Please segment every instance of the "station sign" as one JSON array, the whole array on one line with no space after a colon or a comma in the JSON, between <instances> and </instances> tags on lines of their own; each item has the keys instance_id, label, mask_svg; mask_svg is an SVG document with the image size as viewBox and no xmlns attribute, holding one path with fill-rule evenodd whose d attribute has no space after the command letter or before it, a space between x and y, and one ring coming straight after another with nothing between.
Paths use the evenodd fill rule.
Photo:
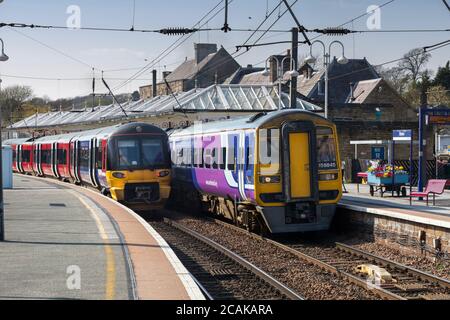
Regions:
<instances>
[{"instance_id":1,"label":"station sign","mask_svg":"<svg viewBox=\"0 0 450 320\"><path fill-rule=\"evenodd\" d=\"M411 141L412 137L412 130L394 130L393 133L393 140L396 141Z\"/></svg>"},{"instance_id":2,"label":"station sign","mask_svg":"<svg viewBox=\"0 0 450 320\"><path fill-rule=\"evenodd\" d=\"M374 160L384 160L385 158L385 147L373 146L371 148L371 159Z\"/></svg>"},{"instance_id":3,"label":"station sign","mask_svg":"<svg viewBox=\"0 0 450 320\"><path fill-rule=\"evenodd\" d=\"M428 118L428 123L433 124L449 124L450 122L450 114L448 115L429 115Z\"/></svg>"}]
</instances>

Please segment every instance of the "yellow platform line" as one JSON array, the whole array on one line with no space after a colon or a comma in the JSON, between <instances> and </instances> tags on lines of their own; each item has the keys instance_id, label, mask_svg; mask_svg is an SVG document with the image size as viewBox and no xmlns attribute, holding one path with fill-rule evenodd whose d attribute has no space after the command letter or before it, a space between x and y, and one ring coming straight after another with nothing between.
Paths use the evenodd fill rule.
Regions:
<instances>
[{"instance_id":1,"label":"yellow platform line","mask_svg":"<svg viewBox=\"0 0 450 320\"><path fill-rule=\"evenodd\" d=\"M95 221L101 237L104 241L104 248L106 259L106 269L105 292L105 300L113 300L115 297L116 274L115 259L114 252L110 244L110 240L106 232L103 224L95 211L85 200L81 195L74 191L69 191L76 196L79 200L90 212Z\"/></svg>"}]
</instances>

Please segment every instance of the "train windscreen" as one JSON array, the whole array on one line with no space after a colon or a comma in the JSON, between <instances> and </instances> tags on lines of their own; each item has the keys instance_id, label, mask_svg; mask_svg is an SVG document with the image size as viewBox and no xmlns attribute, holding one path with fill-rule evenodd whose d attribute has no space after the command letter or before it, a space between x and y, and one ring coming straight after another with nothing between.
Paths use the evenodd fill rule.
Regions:
<instances>
[{"instance_id":1,"label":"train windscreen","mask_svg":"<svg viewBox=\"0 0 450 320\"><path fill-rule=\"evenodd\" d=\"M317 158L319 171L320 170L337 169L337 165L336 142L333 133L332 129L328 127L317 127Z\"/></svg>"},{"instance_id":2,"label":"train windscreen","mask_svg":"<svg viewBox=\"0 0 450 320\"><path fill-rule=\"evenodd\" d=\"M136 169L167 168L167 162L163 139L160 137L119 137L116 144L117 152L115 157L112 157L116 160L112 162L112 170L118 170Z\"/></svg>"}]
</instances>

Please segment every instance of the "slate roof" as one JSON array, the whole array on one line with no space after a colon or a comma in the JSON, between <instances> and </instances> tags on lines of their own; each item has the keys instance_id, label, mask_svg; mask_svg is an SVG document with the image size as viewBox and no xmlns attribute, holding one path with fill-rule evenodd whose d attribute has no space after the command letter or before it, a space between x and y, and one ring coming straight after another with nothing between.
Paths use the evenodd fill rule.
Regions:
<instances>
[{"instance_id":1,"label":"slate roof","mask_svg":"<svg viewBox=\"0 0 450 320\"><path fill-rule=\"evenodd\" d=\"M360 104L365 103L370 94L376 89L383 80L380 78L377 79L360 81L355 84L353 90L353 98L349 93L349 95L346 102L349 103L355 103Z\"/></svg>"},{"instance_id":2,"label":"slate roof","mask_svg":"<svg viewBox=\"0 0 450 320\"><path fill-rule=\"evenodd\" d=\"M344 65L338 64L336 58L334 58L330 65L328 70L329 76L329 103L345 103L350 93L350 86L360 81L378 79L380 77L372 65L365 59L349 59L348 63ZM320 76L318 74L317 78L313 78L312 81L316 83L310 92L306 96L316 102L324 102L324 94L319 92L317 83L320 81L324 81L325 75L323 70ZM308 87L312 87L312 83L308 83ZM324 87L321 91L324 91Z\"/></svg>"},{"instance_id":3,"label":"slate roof","mask_svg":"<svg viewBox=\"0 0 450 320\"><path fill-rule=\"evenodd\" d=\"M201 62L197 64L195 59L188 60L183 63L165 78L169 82L177 81L182 80L191 80L195 78L197 74L203 70L208 64L209 62L213 61L215 57L219 57L223 55L228 56L233 59L225 49L222 46L217 52L209 54L208 56L204 58Z\"/></svg>"}]
</instances>

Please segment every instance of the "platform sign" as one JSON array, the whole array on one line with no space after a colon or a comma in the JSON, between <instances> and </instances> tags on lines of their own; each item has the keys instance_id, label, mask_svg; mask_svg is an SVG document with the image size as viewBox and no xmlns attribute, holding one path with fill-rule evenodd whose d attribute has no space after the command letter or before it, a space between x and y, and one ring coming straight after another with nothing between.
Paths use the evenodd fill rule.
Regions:
<instances>
[{"instance_id":1,"label":"platform sign","mask_svg":"<svg viewBox=\"0 0 450 320\"><path fill-rule=\"evenodd\" d=\"M412 130L394 130L393 133L393 140L396 141L411 141L412 134Z\"/></svg>"},{"instance_id":2,"label":"platform sign","mask_svg":"<svg viewBox=\"0 0 450 320\"><path fill-rule=\"evenodd\" d=\"M450 114L446 114L448 115L429 115L428 118L428 123L433 124L449 124L450 122Z\"/></svg>"},{"instance_id":3,"label":"platform sign","mask_svg":"<svg viewBox=\"0 0 450 320\"><path fill-rule=\"evenodd\" d=\"M371 159L374 160L384 160L385 158L385 147L373 146L371 148Z\"/></svg>"}]
</instances>

